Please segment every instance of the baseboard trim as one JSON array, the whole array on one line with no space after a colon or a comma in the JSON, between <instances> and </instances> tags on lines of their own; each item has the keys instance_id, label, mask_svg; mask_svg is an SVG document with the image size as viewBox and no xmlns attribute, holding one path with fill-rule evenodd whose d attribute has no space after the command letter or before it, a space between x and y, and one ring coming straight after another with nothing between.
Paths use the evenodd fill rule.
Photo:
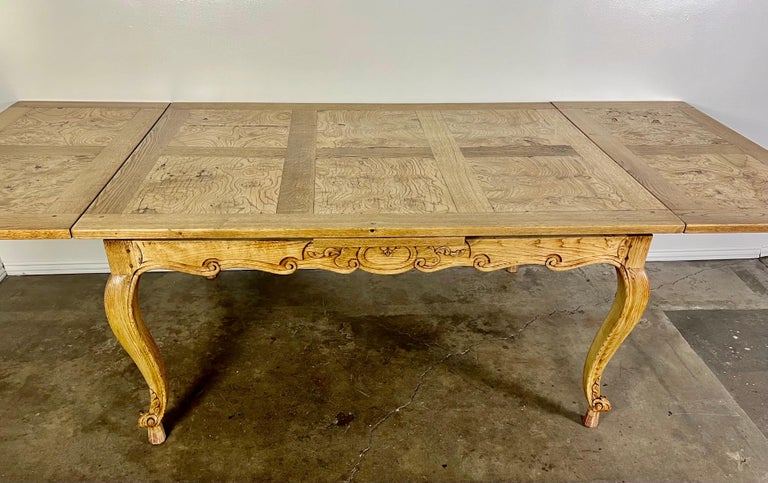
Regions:
<instances>
[{"instance_id":1,"label":"baseboard trim","mask_svg":"<svg viewBox=\"0 0 768 483\"><path fill-rule=\"evenodd\" d=\"M749 248L723 247L725 248L711 248L693 249L689 248L671 249L653 249L648 253L647 261L682 261L705 260L740 259L760 258L761 254L761 249L757 247Z\"/></svg>"},{"instance_id":2,"label":"baseboard trim","mask_svg":"<svg viewBox=\"0 0 768 483\"><path fill-rule=\"evenodd\" d=\"M44 275L67 274L106 273L110 272L109 265L102 261L50 261L42 262L27 261L16 263L7 263L5 269L8 275Z\"/></svg>"},{"instance_id":3,"label":"baseboard trim","mask_svg":"<svg viewBox=\"0 0 768 483\"><path fill-rule=\"evenodd\" d=\"M27 275L74 274L99 273L109 273L109 264L101 260L94 261L49 261L43 262L27 261L6 264L4 269L0 264L0 281L6 276ZM715 248L693 249L689 248L671 249L653 249L649 252L648 261L676 261L699 260L736 259L757 258L768 255L768 247L739 248L733 247L725 247L721 248Z\"/></svg>"}]
</instances>

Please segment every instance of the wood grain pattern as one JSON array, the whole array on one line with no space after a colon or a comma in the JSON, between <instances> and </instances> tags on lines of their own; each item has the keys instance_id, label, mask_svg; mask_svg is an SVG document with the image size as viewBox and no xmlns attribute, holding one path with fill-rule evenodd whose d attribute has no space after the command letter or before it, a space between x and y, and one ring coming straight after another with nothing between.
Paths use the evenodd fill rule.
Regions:
<instances>
[{"instance_id":1,"label":"wood grain pattern","mask_svg":"<svg viewBox=\"0 0 768 483\"><path fill-rule=\"evenodd\" d=\"M351 147L329 148L320 148L316 150L317 157L324 158L363 157L375 157L392 158L401 157L424 158L430 158L434 155L429 147L390 147L368 146L366 147Z\"/></svg>"},{"instance_id":2,"label":"wood grain pattern","mask_svg":"<svg viewBox=\"0 0 768 483\"><path fill-rule=\"evenodd\" d=\"M591 211L608 210L663 209L663 205L642 189L638 189L637 183L557 112L541 110L493 111L451 111L448 116L453 120L452 130L461 132L457 138L470 145L494 144L494 139L522 144L462 148L495 212L547 211Z\"/></svg>"},{"instance_id":3,"label":"wood grain pattern","mask_svg":"<svg viewBox=\"0 0 768 483\"><path fill-rule=\"evenodd\" d=\"M448 129L456 141L462 148L491 147L499 147L506 146L522 148L535 148L540 147L544 150L553 145L567 144L558 136L557 127L552 125L552 120L560 117L556 111L544 109L498 109L477 109L455 110L442 112L442 116Z\"/></svg>"},{"instance_id":4,"label":"wood grain pattern","mask_svg":"<svg viewBox=\"0 0 768 483\"><path fill-rule=\"evenodd\" d=\"M286 148L287 144L291 113L286 110L238 110L228 111L225 115L215 110L201 110L191 109L186 112L185 121L169 142L169 146L233 147L257 147Z\"/></svg>"},{"instance_id":5,"label":"wood grain pattern","mask_svg":"<svg viewBox=\"0 0 768 483\"><path fill-rule=\"evenodd\" d=\"M686 223L686 233L765 231L768 223L764 210L768 204L768 151L730 130L684 103L656 103L652 106L637 104L624 105L567 103L559 106L564 114Z\"/></svg>"},{"instance_id":6,"label":"wood grain pattern","mask_svg":"<svg viewBox=\"0 0 768 483\"><path fill-rule=\"evenodd\" d=\"M288 145L286 153L277 209L279 213L309 213L313 211L315 194L314 189L317 127L317 112L313 110L297 110L292 111Z\"/></svg>"},{"instance_id":7,"label":"wood grain pattern","mask_svg":"<svg viewBox=\"0 0 768 483\"><path fill-rule=\"evenodd\" d=\"M223 158L160 156L154 169L149 173L138 191L125 208L128 213L172 214L177 213L202 214L211 215L216 214L249 213L255 214L276 212L283 163L283 159L229 157Z\"/></svg>"},{"instance_id":8,"label":"wood grain pattern","mask_svg":"<svg viewBox=\"0 0 768 483\"><path fill-rule=\"evenodd\" d=\"M403 214L422 213L444 213L457 211L436 162L428 158L376 158L370 157L353 159L337 158L318 158L317 163L317 173L315 189L315 213L319 215L326 214L368 214L391 213Z\"/></svg>"},{"instance_id":9,"label":"wood grain pattern","mask_svg":"<svg viewBox=\"0 0 768 483\"><path fill-rule=\"evenodd\" d=\"M429 143L421 127L416 111L380 110L320 110L318 114L317 149L330 148L405 147L429 147Z\"/></svg>"},{"instance_id":10,"label":"wood grain pattern","mask_svg":"<svg viewBox=\"0 0 768 483\"><path fill-rule=\"evenodd\" d=\"M581 110L625 145L637 144L677 146L690 145L725 144L725 140L711 131L704 128L678 109L641 107L633 109L617 109L609 108L599 109L589 108Z\"/></svg>"},{"instance_id":11,"label":"wood grain pattern","mask_svg":"<svg viewBox=\"0 0 768 483\"><path fill-rule=\"evenodd\" d=\"M78 237L168 238L173 237L236 238L324 236L375 236L388 229L393 236L431 236L453 232L486 236L548 234L676 232L683 224L550 105L454 105L404 109L383 105L245 104L173 104L83 218L75 231ZM233 181L245 171L245 159L252 164L251 179L259 180L251 193ZM276 173L274 161L283 161L281 174ZM280 185L274 208L274 186ZM476 214L465 218L453 217L462 213Z\"/></svg>"},{"instance_id":12,"label":"wood grain pattern","mask_svg":"<svg viewBox=\"0 0 768 483\"><path fill-rule=\"evenodd\" d=\"M92 108L53 107L49 108L32 108L23 116L0 131L0 145L43 145L48 146L67 145L78 145L105 146L111 144L129 121L135 117L139 110L138 108Z\"/></svg>"},{"instance_id":13,"label":"wood grain pattern","mask_svg":"<svg viewBox=\"0 0 768 483\"><path fill-rule=\"evenodd\" d=\"M139 427L147 428L149 442L156 445L164 442L166 437L162 421L168 398L168 381L164 364L157 346L142 318L138 300L139 273L135 270L130 251L131 243L105 241L105 249L110 265L111 274L105 289L104 304L108 321L115 336L138 367L148 385L150 400L149 410L139 414Z\"/></svg>"},{"instance_id":14,"label":"wood grain pattern","mask_svg":"<svg viewBox=\"0 0 768 483\"><path fill-rule=\"evenodd\" d=\"M680 107L681 112L697 123L705 129L709 130L716 135L737 147L744 153L749 155L763 163L768 165L768 150L754 142L692 107L686 104Z\"/></svg>"},{"instance_id":15,"label":"wood grain pattern","mask_svg":"<svg viewBox=\"0 0 768 483\"><path fill-rule=\"evenodd\" d=\"M573 147L568 145L546 145L524 146L485 146L463 147L461 149L462 154L467 158L474 157L530 157L555 156L573 156L577 154Z\"/></svg>"},{"instance_id":16,"label":"wood grain pattern","mask_svg":"<svg viewBox=\"0 0 768 483\"><path fill-rule=\"evenodd\" d=\"M634 237L628 241L626 262L615 265L617 276L617 292L610 311L591 344L585 363L583 373L583 386L589 407L583 419L584 426L593 428L598 426L600 413L611 410L611 405L607 398L601 394L601 381L603 372L608 363L639 321L646 307L650 293L650 287L644 264L651 242L651 237Z\"/></svg>"},{"instance_id":17,"label":"wood grain pattern","mask_svg":"<svg viewBox=\"0 0 768 483\"><path fill-rule=\"evenodd\" d=\"M595 176L592 167L577 156L565 157L487 158L469 160L495 212L560 211L631 210L639 206L625 199L609 178ZM659 208L654 201L649 199L646 208Z\"/></svg>"},{"instance_id":18,"label":"wood grain pattern","mask_svg":"<svg viewBox=\"0 0 768 483\"><path fill-rule=\"evenodd\" d=\"M592 166L602 154L547 116L557 116L558 112L544 105L366 105L312 104L326 115L326 121L339 120L346 126L327 126L326 147L316 147L324 159L404 158L434 160L450 193L453 182L449 178L465 177L476 185L457 197L468 196L478 202L491 197L499 210L535 210L539 212L570 213L580 202L583 209L659 212L642 190L608 168L588 186L571 180L547 180L548 172L568 173L564 158L581 158L576 177L583 182L593 174L584 174L584 165ZM766 151L683 103L627 103L586 105L584 109L605 112L595 119L570 102L574 121L623 167L667 205L692 219L686 230L726 231L759 230L766 224L759 206L764 203L761 165L766 164ZM188 105L172 109L150 139L163 130L167 139L147 156L153 140L149 139L135 155L143 161L127 163L121 183L113 182L94 208L93 213L113 214L130 213L128 206L163 154L209 158L275 159L287 155L290 115L294 109L308 110L306 105L237 104L225 109L220 105ZM116 126L126 130L128 124L115 103L65 103L57 108L55 103L19 103L0 116L2 140L0 151L18 157L46 155L94 155L104 141L115 149ZM425 118L442 118L441 130L446 140L440 147L431 146L418 110L423 109ZM537 207L529 198L533 172L541 171L542 192L551 198ZM167 121L176 115L172 111L187 112L187 121L182 120L175 134ZM707 193L707 199L700 203L702 186L716 183L727 187ZM89 186L96 186L110 175L97 175L84 167L89 173ZM61 209L72 215L79 203L61 204ZM445 165L436 155L444 156L465 162ZM475 212L493 216L493 202ZM518 178L512 168L502 166L505 158L524 175ZM322 218L331 227L338 223L330 212ZM318 182L305 175L303 186L316 186ZM605 179L610 179L614 192L604 192ZM694 180L703 166L713 172ZM745 165L746 179L733 177ZM381 133L376 132L376 119L384 119ZM126 109L143 110L142 104L127 104ZM522 188L498 180L522 181ZM604 206L592 199L605 193ZM734 223L729 228L727 220L728 213L734 213ZM547 166L543 159L551 157L555 164ZM52 174L60 161L53 157ZM619 109L627 109L627 115L615 115ZM463 203L452 200L458 212ZM754 213L751 222L743 211ZM318 125L318 140L324 133ZM692 167L687 171L682 167L686 162ZM146 218L147 226L158 226ZM37 181L25 181L31 188ZM562 182L562 190L552 186ZM68 197L78 190L71 187ZM97 154L93 163L101 163ZM8 197L7 183L3 196Z\"/></svg>"},{"instance_id":19,"label":"wood grain pattern","mask_svg":"<svg viewBox=\"0 0 768 483\"><path fill-rule=\"evenodd\" d=\"M174 109L171 105L133 153L125 164L115 175L111 182L106 186L104 191L110 192L110 196L99 196L87 212L101 213L130 211L129 204L135 193L141 189L141 185L157 163L159 157L186 121L189 115L187 111Z\"/></svg>"},{"instance_id":20,"label":"wood grain pattern","mask_svg":"<svg viewBox=\"0 0 768 483\"><path fill-rule=\"evenodd\" d=\"M2 182L0 186L0 205L5 213L27 214L38 213L43 214L59 199L61 195L86 169L93 162L94 156L80 155L27 155L23 157L11 155L0 154L0 163L3 167ZM45 196L40 195L45 192Z\"/></svg>"},{"instance_id":21,"label":"wood grain pattern","mask_svg":"<svg viewBox=\"0 0 768 483\"><path fill-rule=\"evenodd\" d=\"M0 235L4 238L70 238L70 228L101 190L160 116L166 105L148 104L93 103L49 103L28 102L18 103L0 115Z\"/></svg>"},{"instance_id":22,"label":"wood grain pattern","mask_svg":"<svg viewBox=\"0 0 768 483\"><path fill-rule=\"evenodd\" d=\"M257 216L232 214L217 216L214 224L208 216L169 214L93 214L82 217L73 229L76 238L107 239L259 239L317 237L361 237L366 238L387 237L456 236L472 237L562 235L623 234L682 233L683 225L677 217L667 210L620 211L608 210L587 212L571 211L498 213L485 217L469 213L443 213L438 216L430 214L354 214L334 215L266 214Z\"/></svg>"},{"instance_id":23,"label":"wood grain pattern","mask_svg":"<svg viewBox=\"0 0 768 483\"><path fill-rule=\"evenodd\" d=\"M422 128L427 137L437 163L456 206L457 211L467 213L487 213L493 210L481 187L474 173L464 157L459 146L441 112L437 111L419 111L418 116Z\"/></svg>"}]
</instances>

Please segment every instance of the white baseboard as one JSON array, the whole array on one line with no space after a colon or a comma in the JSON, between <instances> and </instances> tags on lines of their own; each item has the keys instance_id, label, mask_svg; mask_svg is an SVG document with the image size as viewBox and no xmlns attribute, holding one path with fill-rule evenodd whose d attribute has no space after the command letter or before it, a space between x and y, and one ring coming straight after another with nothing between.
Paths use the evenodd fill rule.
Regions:
<instances>
[{"instance_id":1,"label":"white baseboard","mask_svg":"<svg viewBox=\"0 0 768 483\"><path fill-rule=\"evenodd\" d=\"M762 233L745 233L741 234L696 234L692 235L670 234L655 235L648 256L648 261L716 260L721 259L741 259L758 258L768 254L768 234Z\"/></svg>"},{"instance_id":2,"label":"white baseboard","mask_svg":"<svg viewBox=\"0 0 768 483\"><path fill-rule=\"evenodd\" d=\"M76 274L81 273L110 273L102 242L98 240L66 240L0 240L0 257L8 275Z\"/></svg>"},{"instance_id":3,"label":"white baseboard","mask_svg":"<svg viewBox=\"0 0 768 483\"><path fill-rule=\"evenodd\" d=\"M673 249L657 249L649 251L647 261L682 261L705 260L740 259L748 259L762 257L760 247L750 247L746 248L738 247L723 247L719 248L689 249L685 248Z\"/></svg>"},{"instance_id":4,"label":"white baseboard","mask_svg":"<svg viewBox=\"0 0 768 483\"><path fill-rule=\"evenodd\" d=\"M6 275L78 274L83 273L109 273L109 267L100 240L38 240L36 241L0 241L0 258L5 266L5 270L0 266L0 280ZM647 261L671 261L757 258L768 255L768 234L749 234L727 235L655 235Z\"/></svg>"},{"instance_id":5,"label":"white baseboard","mask_svg":"<svg viewBox=\"0 0 768 483\"><path fill-rule=\"evenodd\" d=\"M102 261L92 261L82 260L70 261L66 260L58 261L41 261L43 262L25 260L17 263L6 263L6 270L8 275L45 275L68 274L110 273L109 265Z\"/></svg>"}]
</instances>

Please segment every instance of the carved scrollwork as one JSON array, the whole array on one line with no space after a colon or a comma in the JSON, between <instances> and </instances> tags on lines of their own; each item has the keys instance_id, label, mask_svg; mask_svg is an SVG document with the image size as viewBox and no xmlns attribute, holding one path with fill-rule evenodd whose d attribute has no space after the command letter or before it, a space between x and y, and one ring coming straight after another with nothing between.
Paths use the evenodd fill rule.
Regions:
<instances>
[{"instance_id":1,"label":"carved scrollwork","mask_svg":"<svg viewBox=\"0 0 768 483\"><path fill-rule=\"evenodd\" d=\"M217 277L221 271L221 267L220 263L218 259L207 259L202 263L204 273L201 273L204 277L210 280Z\"/></svg>"},{"instance_id":2,"label":"carved scrollwork","mask_svg":"<svg viewBox=\"0 0 768 483\"><path fill-rule=\"evenodd\" d=\"M611 410L611 404L606 397L601 395L600 386L599 380L593 383L591 390L591 394L590 409L597 412L606 412Z\"/></svg>"},{"instance_id":3,"label":"carved scrollwork","mask_svg":"<svg viewBox=\"0 0 768 483\"><path fill-rule=\"evenodd\" d=\"M247 268L287 275L303 268L320 269L349 274L358 269L381 274L394 274L414 270L430 272L458 266L473 267L482 271L492 271L529 264L543 265L552 270L567 270L597 263L606 263L619 267L627 263L634 237L620 236L562 237L483 238L461 239L447 242L441 238L333 239L262 241L258 240L226 241L133 241L128 247L133 262L137 264L139 272L157 269L168 269L213 278L226 268Z\"/></svg>"},{"instance_id":4,"label":"carved scrollwork","mask_svg":"<svg viewBox=\"0 0 768 483\"><path fill-rule=\"evenodd\" d=\"M560 268L563 263L563 257L557 254L551 254L546 257L544 264L548 269L555 270Z\"/></svg>"},{"instance_id":5,"label":"carved scrollwork","mask_svg":"<svg viewBox=\"0 0 768 483\"><path fill-rule=\"evenodd\" d=\"M161 422L162 405L159 397L154 391L150 391L150 406L149 410L140 412L138 423L139 427L144 428L150 428L158 426Z\"/></svg>"},{"instance_id":6,"label":"carved scrollwork","mask_svg":"<svg viewBox=\"0 0 768 483\"><path fill-rule=\"evenodd\" d=\"M410 245L384 246L332 247L316 248L311 241L303 251L304 258L298 262L300 267L325 269L347 273L359 269L374 273L400 273L415 269L422 271L433 271L452 266L466 265L470 249L468 245L461 247L437 246L414 246Z\"/></svg>"}]
</instances>

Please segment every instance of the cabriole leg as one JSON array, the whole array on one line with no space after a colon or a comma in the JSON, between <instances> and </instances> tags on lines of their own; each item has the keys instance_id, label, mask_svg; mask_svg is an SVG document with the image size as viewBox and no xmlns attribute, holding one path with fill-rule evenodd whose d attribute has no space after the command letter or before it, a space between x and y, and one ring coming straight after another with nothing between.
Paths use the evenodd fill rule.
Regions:
<instances>
[{"instance_id":1,"label":"cabriole leg","mask_svg":"<svg viewBox=\"0 0 768 483\"><path fill-rule=\"evenodd\" d=\"M603 371L622 343L630 333L641 317L647 304L650 292L648 279L644 268L616 267L617 275L617 290L615 300L609 313L593 341L590 348L586 359L583 376L583 385L589 408L583 418L583 424L588 427L593 428L598 426L600 413L610 410L611 406L606 397L601 394L600 382Z\"/></svg>"},{"instance_id":2,"label":"cabriole leg","mask_svg":"<svg viewBox=\"0 0 768 483\"><path fill-rule=\"evenodd\" d=\"M106 241L105 244L112 272L105 290L105 306L107 317L113 333L139 369L149 387L150 403L149 410L141 413L139 419L139 427L147 427L149 442L156 445L164 442L166 437L162 422L167 403L168 383L164 364L156 344L143 321L138 304L138 288L139 274L133 271L133 265L130 261L130 251L123 242Z\"/></svg>"}]
</instances>

